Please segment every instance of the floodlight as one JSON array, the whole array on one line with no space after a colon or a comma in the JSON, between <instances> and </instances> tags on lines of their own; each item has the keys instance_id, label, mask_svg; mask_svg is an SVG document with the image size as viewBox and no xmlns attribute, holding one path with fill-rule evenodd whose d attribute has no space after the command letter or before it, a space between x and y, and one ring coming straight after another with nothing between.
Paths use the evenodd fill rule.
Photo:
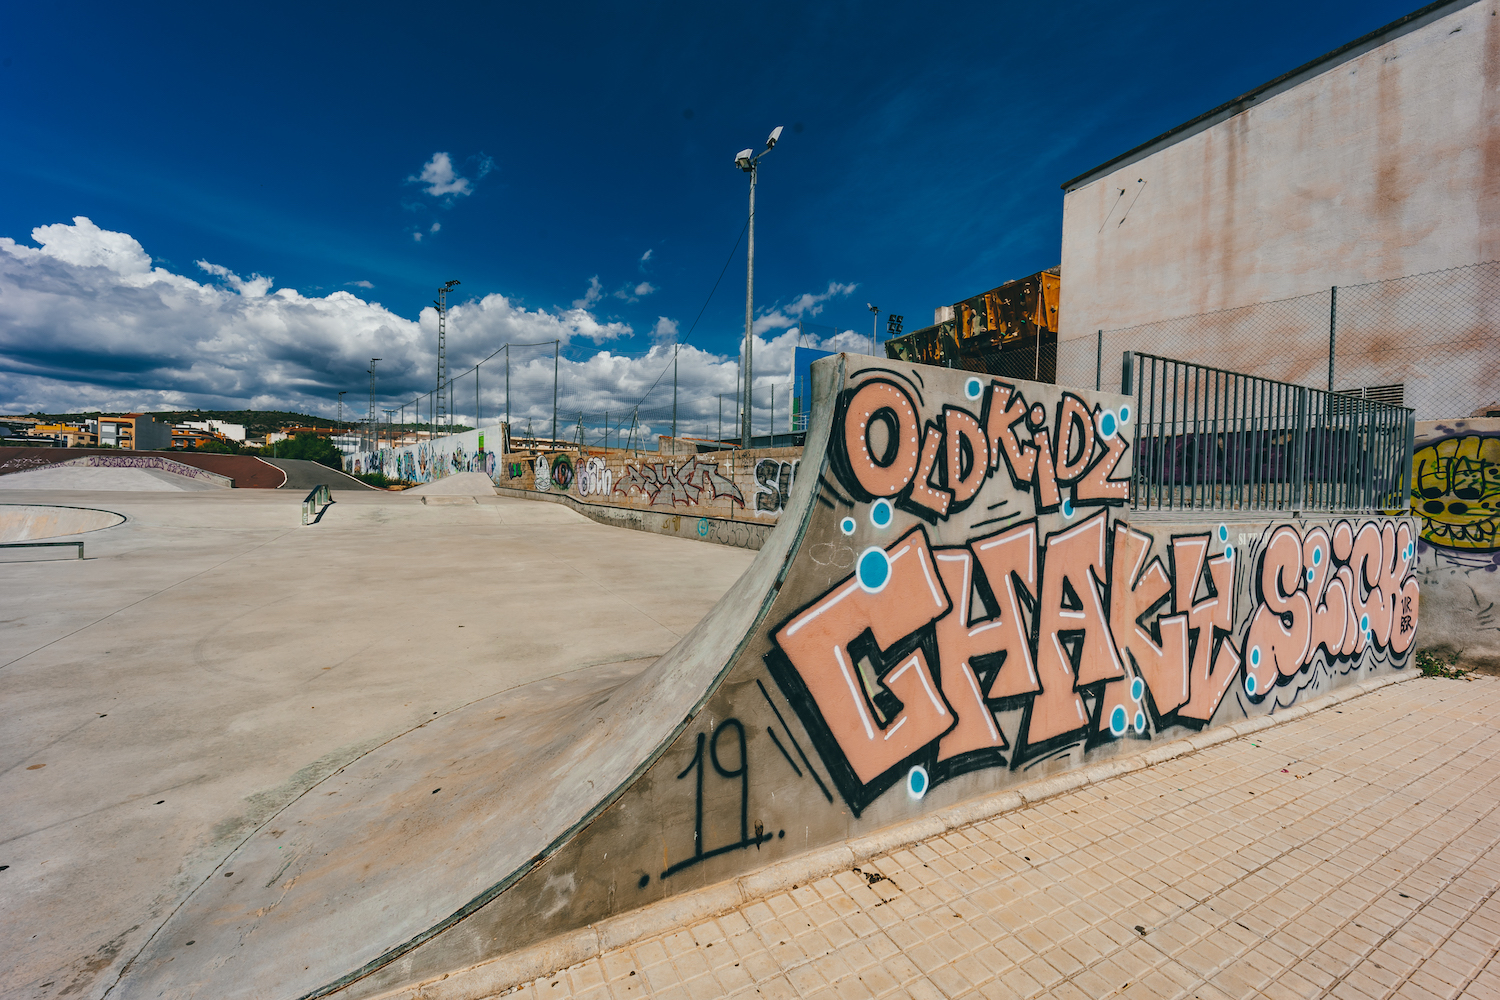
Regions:
<instances>
[{"instance_id":1,"label":"floodlight","mask_svg":"<svg viewBox=\"0 0 1500 1000\"><path fill-rule=\"evenodd\" d=\"M778 140L783 130L783 126L777 126L770 134L766 143L767 149L774 147Z\"/></svg>"},{"instance_id":2,"label":"floodlight","mask_svg":"<svg viewBox=\"0 0 1500 1000\"><path fill-rule=\"evenodd\" d=\"M742 170L748 172L752 166L752 150L747 148L739 152L735 158L735 164Z\"/></svg>"}]
</instances>

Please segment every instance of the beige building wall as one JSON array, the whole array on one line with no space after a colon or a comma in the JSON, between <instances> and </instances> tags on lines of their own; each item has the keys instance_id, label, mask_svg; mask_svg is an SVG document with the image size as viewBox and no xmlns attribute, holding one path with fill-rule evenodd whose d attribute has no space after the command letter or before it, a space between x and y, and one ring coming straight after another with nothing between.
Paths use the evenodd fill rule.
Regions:
<instances>
[{"instance_id":1,"label":"beige building wall","mask_svg":"<svg viewBox=\"0 0 1500 1000\"><path fill-rule=\"evenodd\" d=\"M1258 303L1500 259L1500 1L1461 2L1430 7L1169 133L1065 185L1060 342L1086 342L1088 375L1093 374L1095 333ZM1310 302L1245 336L1250 353L1268 347L1307 355L1306 370L1272 376L1316 385L1326 380L1327 303ZM1487 304L1470 295L1455 323L1493 327ZM1118 379L1118 351L1106 340L1105 386ZM1219 364L1234 368L1233 342L1212 344ZM1371 349L1378 330L1354 332L1367 342L1340 347ZM1157 344L1160 353L1182 356L1192 345Z\"/></svg>"}]
</instances>

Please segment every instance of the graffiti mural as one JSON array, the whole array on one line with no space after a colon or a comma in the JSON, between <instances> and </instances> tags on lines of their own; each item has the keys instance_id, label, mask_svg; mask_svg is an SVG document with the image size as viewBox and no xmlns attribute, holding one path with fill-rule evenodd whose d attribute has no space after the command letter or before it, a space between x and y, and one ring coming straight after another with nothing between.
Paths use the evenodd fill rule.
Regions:
<instances>
[{"instance_id":1,"label":"graffiti mural","mask_svg":"<svg viewBox=\"0 0 1500 1000\"><path fill-rule=\"evenodd\" d=\"M781 461L773 459L762 459L755 464L756 489L754 510L758 513L778 513L789 504L790 494L799 460Z\"/></svg>"},{"instance_id":2,"label":"graffiti mural","mask_svg":"<svg viewBox=\"0 0 1500 1000\"><path fill-rule=\"evenodd\" d=\"M695 457L676 467L668 463L627 463L623 474L614 484L614 492L625 496L640 495L652 506L700 505L719 498L731 500L741 508L745 505L744 496L733 480L721 474L717 462L704 462Z\"/></svg>"},{"instance_id":3,"label":"graffiti mural","mask_svg":"<svg viewBox=\"0 0 1500 1000\"><path fill-rule=\"evenodd\" d=\"M608 497L613 491L613 475L603 458L590 458L585 462L580 462L578 469L577 485L579 495L583 497L594 496Z\"/></svg>"},{"instance_id":4,"label":"graffiti mural","mask_svg":"<svg viewBox=\"0 0 1500 1000\"><path fill-rule=\"evenodd\" d=\"M1500 434L1467 434L1441 439L1417 449L1413 459L1413 510L1422 520L1421 537L1430 544L1471 551L1493 551L1500 547L1500 440Z\"/></svg>"},{"instance_id":5,"label":"graffiti mural","mask_svg":"<svg viewBox=\"0 0 1500 1000\"><path fill-rule=\"evenodd\" d=\"M926 789L980 768L1021 768L1064 752L1211 724L1232 689L1252 705L1312 681L1314 670L1349 672L1371 648L1391 662L1403 662L1416 633L1418 585L1412 569L1416 545L1409 522L1393 519L1274 525L1249 534L1220 523L1162 532L1119 516L1128 495L1130 414L1063 391L1051 407L1027 399L1022 386L968 377L963 404L923 407L921 385L885 372L841 393L820 500L831 510L846 510L838 531L857 543L852 573L822 591L773 629L766 665L800 719L846 804L857 814L899 781Z\"/></svg>"},{"instance_id":6,"label":"graffiti mural","mask_svg":"<svg viewBox=\"0 0 1500 1000\"><path fill-rule=\"evenodd\" d=\"M1500 670L1500 418L1475 418L1464 420L1418 422L1411 481L1411 504L1420 526L1417 566L1423 592L1423 609L1429 624L1418 647L1461 656L1467 666Z\"/></svg>"}]
</instances>

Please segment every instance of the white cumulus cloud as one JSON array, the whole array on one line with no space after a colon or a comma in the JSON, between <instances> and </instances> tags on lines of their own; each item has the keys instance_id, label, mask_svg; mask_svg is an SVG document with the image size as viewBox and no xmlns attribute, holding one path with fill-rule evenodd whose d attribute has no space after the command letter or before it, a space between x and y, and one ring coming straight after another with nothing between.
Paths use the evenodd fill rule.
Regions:
<instances>
[{"instance_id":1,"label":"white cumulus cloud","mask_svg":"<svg viewBox=\"0 0 1500 1000\"><path fill-rule=\"evenodd\" d=\"M753 329L758 333L795 326L799 319L808 319L821 313L825 303L833 299L847 297L857 288L857 284L831 281L823 292L802 294L788 303L775 305L765 310L754 320Z\"/></svg>"},{"instance_id":2,"label":"white cumulus cloud","mask_svg":"<svg viewBox=\"0 0 1500 1000\"><path fill-rule=\"evenodd\" d=\"M457 198L472 194L474 190L474 181L459 174L449 153L440 151L435 153L423 166L419 174L407 177L407 182L421 184L425 193L432 197ZM477 177L481 178L493 170L493 161L487 156L480 159Z\"/></svg>"},{"instance_id":3,"label":"white cumulus cloud","mask_svg":"<svg viewBox=\"0 0 1500 1000\"><path fill-rule=\"evenodd\" d=\"M426 398L414 409L410 402L433 388L437 316L430 306L412 320L344 289L320 297L272 287L272 279L254 274L248 278L206 260L197 265L208 279L202 282L155 265L138 241L81 218L32 230L32 245L0 237L0 412L211 408L287 409L332 416L340 389L364 399L370 357L381 357L377 406L407 408L408 421L429 409ZM476 388L483 419L491 422L506 411L504 355L490 357L503 343L544 345L511 349L509 404L514 422L551 430L554 372L557 379L559 434L571 437L581 416L587 441L598 442L608 412L613 444L635 422L638 441L669 430L673 409L672 346L678 335L676 321L659 316L647 351L622 351L634 332L628 323L602 320L591 309L604 295L596 277L582 299L567 309L528 309L498 292L450 305L447 334L450 369L459 379L453 397L461 418L472 423ZM676 413L681 434L716 435L723 396L725 432L735 428L739 360L688 344L679 348ZM867 339L851 333L823 341L792 330L755 338L755 425L758 433L786 428L792 350L799 343L824 349L866 350ZM561 342L561 356L554 363L552 341ZM487 357L477 378L469 366Z\"/></svg>"}]
</instances>

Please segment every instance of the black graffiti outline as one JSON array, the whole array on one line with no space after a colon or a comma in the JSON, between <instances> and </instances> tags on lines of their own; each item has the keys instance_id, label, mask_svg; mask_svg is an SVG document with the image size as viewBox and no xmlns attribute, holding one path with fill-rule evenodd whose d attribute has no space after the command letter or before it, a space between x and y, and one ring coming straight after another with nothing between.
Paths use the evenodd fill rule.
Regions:
<instances>
[{"instance_id":1,"label":"black graffiti outline","mask_svg":"<svg viewBox=\"0 0 1500 1000\"><path fill-rule=\"evenodd\" d=\"M746 849L775 839L776 835L761 832L758 823L756 835L751 836L749 830L749 791L747 741L744 725L737 718L725 718L715 728L712 740L708 740L704 732L697 733L695 754L688 767L676 776L679 781L692 770L697 770L695 805L694 856L669 866L662 872L660 878L665 879L676 873L706 860L734 850ZM708 851L703 850L703 753L706 742L708 746L710 763L721 778L741 778L740 813L740 840ZM732 771L724 768L718 758L718 742L724 731L732 726L738 732L740 758L738 768Z\"/></svg>"}]
</instances>

